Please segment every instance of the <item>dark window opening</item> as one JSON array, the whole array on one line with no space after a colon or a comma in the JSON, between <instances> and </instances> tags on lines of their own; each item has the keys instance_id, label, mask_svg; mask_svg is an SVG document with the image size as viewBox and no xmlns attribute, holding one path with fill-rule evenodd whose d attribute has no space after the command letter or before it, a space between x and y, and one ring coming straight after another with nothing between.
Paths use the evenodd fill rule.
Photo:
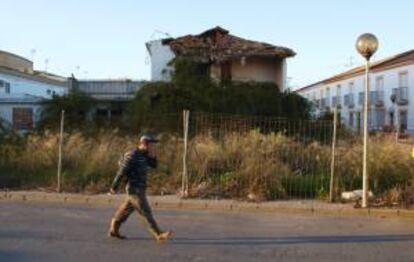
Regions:
<instances>
[{"instance_id":1,"label":"dark window opening","mask_svg":"<svg viewBox=\"0 0 414 262\"><path fill-rule=\"evenodd\" d=\"M225 83L226 82L230 82L232 79L232 66L231 61L229 61L221 63L221 81Z\"/></svg>"}]
</instances>

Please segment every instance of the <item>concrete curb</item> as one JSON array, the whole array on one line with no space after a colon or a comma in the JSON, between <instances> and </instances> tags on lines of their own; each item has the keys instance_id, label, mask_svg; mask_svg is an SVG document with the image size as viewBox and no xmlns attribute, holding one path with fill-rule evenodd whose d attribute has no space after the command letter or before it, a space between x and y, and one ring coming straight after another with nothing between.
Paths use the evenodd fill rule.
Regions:
<instances>
[{"instance_id":1,"label":"concrete curb","mask_svg":"<svg viewBox=\"0 0 414 262\"><path fill-rule=\"evenodd\" d=\"M232 200L197 200L193 199L183 200L173 196L150 196L149 201L154 208L165 209L181 209L204 210L214 210L239 212L260 212L283 213L309 215L348 216L362 216L388 218L393 217L414 219L414 210L402 209L379 208L357 209L348 204L331 204L320 201L281 201L258 203L241 202ZM63 194L31 191L0 191L0 201L21 202L43 202L73 204L118 205L124 200L125 195L117 195L113 196L103 195L90 195L61 193Z\"/></svg>"}]
</instances>

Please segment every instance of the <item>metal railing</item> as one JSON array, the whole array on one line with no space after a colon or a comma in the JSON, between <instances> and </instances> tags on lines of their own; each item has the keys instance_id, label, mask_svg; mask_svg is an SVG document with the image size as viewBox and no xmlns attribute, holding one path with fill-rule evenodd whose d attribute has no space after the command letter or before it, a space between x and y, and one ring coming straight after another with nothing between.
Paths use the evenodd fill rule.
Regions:
<instances>
[{"instance_id":1,"label":"metal railing","mask_svg":"<svg viewBox=\"0 0 414 262\"><path fill-rule=\"evenodd\" d=\"M333 96L332 99L332 107L339 106L341 106L342 105L342 101L340 96Z\"/></svg>"},{"instance_id":2,"label":"metal railing","mask_svg":"<svg viewBox=\"0 0 414 262\"><path fill-rule=\"evenodd\" d=\"M395 102L400 105L404 105L408 104L409 101L408 96L408 87L401 87L397 88L393 88L392 91L392 95L395 99Z\"/></svg>"},{"instance_id":3,"label":"metal railing","mask_svg":"<svg viewBox=\"0 0 414 262\"><path fill-rule=\"evenodd\" d=\"M370 91L369 103L370 105L374 105L380 107L384 105L384 92L382 91Z\"/></svg>"},{"instance_id":4,"label":"metal railing","mask_svg":"<svg viewBox=\"0 0 414 262\"><path fill-rule=\"evenodd\" d=\"M373 105L380 107L384 105L384 92L382 91L370 91L369 94L369 101L368 99L369 106L375 106ZM359 92L358 97L358 103L360 106L364 106L365 92Z\"/></svg>"},{"instance_id":5,"label":"metal railing","mask_svg":"<svg viewBox=\"0 0 414 262\"><path fill-rule=\"evenodd\" d=\"M346 94L344 97L344 105L350 108L351 108L355 106L354 101L354 95L352 94Z\"/></svg>"},{"instance_id":6,"label":"metal railing","mask_svg":"<svg viewBox=\"0 0 414 262\"><path fill-rule=\"evenodd\" d=\"M321 109L326 109L324 108L329 107L329 98L322 98L321 101Z\"/></svg>"}]
</instances>

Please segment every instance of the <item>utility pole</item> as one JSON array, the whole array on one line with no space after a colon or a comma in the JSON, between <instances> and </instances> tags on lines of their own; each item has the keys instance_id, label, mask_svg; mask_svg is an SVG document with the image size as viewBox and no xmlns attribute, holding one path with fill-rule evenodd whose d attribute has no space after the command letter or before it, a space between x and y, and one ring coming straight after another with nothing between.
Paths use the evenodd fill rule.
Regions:
<instances>
[{"instance_id":1,"label":"utility pole","mask_svg":"<svg viewBox=\"0 0 414 262\"><path fill-rule=\"evenodd\" d=\"M57 180L57 192L60 193L62 188L61 185L62 180L61 176L62 166L62 153L63 139L64 121L65 111L63 110L62 109L61 114L60 130L59 145L58 161Z\"/></svg>"}]
</instances>

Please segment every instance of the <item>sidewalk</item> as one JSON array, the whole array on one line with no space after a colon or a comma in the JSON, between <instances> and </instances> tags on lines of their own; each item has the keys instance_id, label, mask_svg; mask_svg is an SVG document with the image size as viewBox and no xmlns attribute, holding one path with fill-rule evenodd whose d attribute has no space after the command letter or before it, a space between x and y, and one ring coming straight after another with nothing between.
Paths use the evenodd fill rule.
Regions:
<instances>
[{"instance_id":1,"label":"sidewalk","mask_svg":"<svg viewBox=\"0 0 414 262\"><path fill-rule=\"evenodd\" d=\"M353 204L331 204L324 201L314 200L297 200L275 201L256 203L244 202L232 200L216 200L194 199L181 199L173 194L166 196L149 196L149 200L153 208L186 209L218 210L227 211L240 211L263 212L286 213L325 215L332 215L336 216L353 215L383 217L381 218L392 217L414 218L414 210L401 209L381 208L358 209L353 207ZM74 204L85 204L108 205L118 206L124 199L126 195L108 195L104 194L92 195L65 193L50 193L35 191L0 191L0 201L18 201L41 202L48 202Z\"/></svg>"}]
</instances>

